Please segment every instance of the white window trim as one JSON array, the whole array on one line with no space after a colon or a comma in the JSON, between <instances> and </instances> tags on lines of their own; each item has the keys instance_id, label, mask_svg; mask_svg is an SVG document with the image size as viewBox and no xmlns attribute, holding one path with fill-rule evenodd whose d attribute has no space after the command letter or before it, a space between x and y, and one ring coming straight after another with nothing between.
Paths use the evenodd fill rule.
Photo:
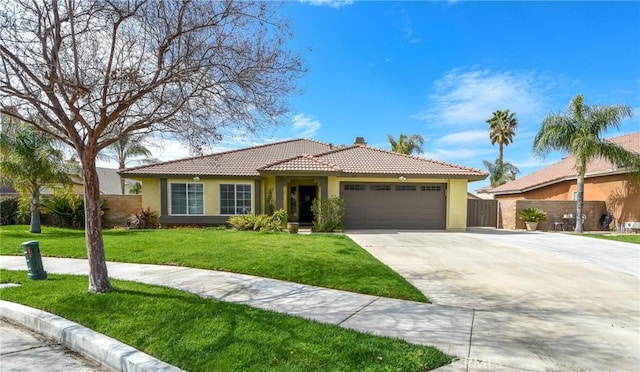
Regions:
<instances>
[{"instance_id":1,"label":"white window trim","mask_svg":"<svg viewBox=\"0 0 640 372\"><path fill-rule=\"evenodd\" d=\"M219 205L218 208L218 212L220 216L231 216L242 215L240 214L223 214L221 210L222 210L222 191L221 189L223 185L232 185L236 186L241 185L250 187L251 203L251 210L249 214L254 213L255 208L254 207L255 198L254 197L254 188L252 183L234 182L227 183L220 183L218 189L218 201ZM236 207L237 210L237 204Z\"/></svg>"},{"instance_id":2,"label":"white window trim","mask_svg":"<svg viewBox=\"0 0 640 372\"><path fill-rule=\"evenodd\" d=\"M202 216L206 215L206 204L205 199L206 193L206 189L204 184L196 182L169 182L169 188L168 192L169 196L169 203L168 207L170 216ZM198 184L202 185L202 197L203 209L203 213L199 214L181 214L173 213L172 206L172 192L171 187L176 184L182 184L186 185L191 184ZM188 200L187 203L188 206Z\"/></svg>"}]
</instances>

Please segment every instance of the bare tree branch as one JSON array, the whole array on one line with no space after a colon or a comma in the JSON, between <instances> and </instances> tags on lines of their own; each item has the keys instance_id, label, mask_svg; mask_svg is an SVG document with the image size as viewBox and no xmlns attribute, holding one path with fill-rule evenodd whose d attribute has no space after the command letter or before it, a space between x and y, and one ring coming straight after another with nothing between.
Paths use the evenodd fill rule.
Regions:
<instances>
[{"instance_id":1,"label":"bare tree branch","mask_svg":"<svg viewBox=\"0 0 640 372\"><path fill-rule=\"evenodd\" d=\"M109 289L99 222L99 193L95 161L98 152L129 134L157 132L187 141L195 147L220 140L222 127L234 127L250 133L267 126L276 125L288 109L287 98L297 92L295 81L305 72L300 59L284 47L291 36L287 25L277 14L278 4L270 2L234 1L114 0L6 0L0 10L0 109L13 115L73 147L82 163L84 173L87 239L90 269L90 289L100 291Z\"/></svg>"}]
</instances>

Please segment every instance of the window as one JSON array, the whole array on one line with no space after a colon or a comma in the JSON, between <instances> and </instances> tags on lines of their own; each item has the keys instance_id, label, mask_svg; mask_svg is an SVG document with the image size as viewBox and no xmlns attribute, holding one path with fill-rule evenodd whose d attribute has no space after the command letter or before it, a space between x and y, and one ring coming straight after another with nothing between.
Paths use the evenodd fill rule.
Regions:
<instances>
[{"instance_id":1,"label":"window","mask_svg":"<svg viewBox=\"0 0 640 372\"><path fill-rule=\"evenodd\" d=\"M225 215L231 215L250 214L252 211L252 192L250 184L220 184L220 214Z\"/></svg>"},{"instance_id":2,"label":"window","mask_svg":"<svg viewBox=\"0 0 640 372\"><path fill-rule=\"evenodd\" d=\"M389 191L391 190L391 186L389 185L371 185L370 188L371 191Z\"/></svg>"},{"instance_id":3,"label":"window","mask_svg":"<svg viewBox=\"0 0 640 372\"><path fill-rule=\"evenodd\" d=\"M572 194L572 199L573 201L577 201L578 199L578 192L576 191L575 190Z\"/></svg>"},{"instance_id":4,"label":"window","mask_svg":"<svg viewBox=\"0 0 640 372\"><path fill-rule=\"evenodd\" d=\"M204 215L204 201L203 184L195 183L173 183L170 185L171 189L171 215Z\"/></svg>"},{"instance_id":5,"label":"window","mask_svg":"<svg viewBox=\"0 0 640 372\"><path fill-rule=\"evenodd\" d=\"M357 184L346 184L348 185L344 185L344 190L359 191L364 191L365 189L365 185Z\"/></svg>"},{"instance_id":6,"label":"window","mask_svg":"<svg viewBox=\"0 0 640 372\"><path fill-rule=\"evenodd\" d=\"M395 189L397 190L395 191L416 191L417 189L415 185L396 185Z\"/></svg>"},{"instance_id":7,"label":"window","mask_svg":"<svg viewBox=\"0 0 640 372\"><path fill-rule=\"evenodd\" d=\"M425 185L421 186L421 191L441 191L441 186L439 185Z\"/></svg>"}]
</instances>

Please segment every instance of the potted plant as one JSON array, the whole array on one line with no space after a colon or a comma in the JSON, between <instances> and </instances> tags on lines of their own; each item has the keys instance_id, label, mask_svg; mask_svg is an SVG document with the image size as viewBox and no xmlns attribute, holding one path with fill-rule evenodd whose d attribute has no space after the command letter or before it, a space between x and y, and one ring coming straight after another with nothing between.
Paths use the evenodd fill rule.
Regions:
<instances>
[{"instance_id":1,"label":"potted plant","mask_svg":"<svg viewBox=\"0 0 640 372\"><path fill-rule=\"evenodd\" d=\"M287 225L287 231L291 234L297 234L299 229L299 223L297 222L288 222Z\"/></svg>"},{"instance_id":2,"label":"potted plant","mask_svg":"<svg viewBox=\"0 0 640 372\"><path fill-rule=\"evenodd\" d=\"M519 212L519 219L525 223L526 229L531 231L537 229L538 222L542 221L546 221L547 217L545 212L538 208L533 207L529 207L524 209Z\"/></svg>"}]
</instances>

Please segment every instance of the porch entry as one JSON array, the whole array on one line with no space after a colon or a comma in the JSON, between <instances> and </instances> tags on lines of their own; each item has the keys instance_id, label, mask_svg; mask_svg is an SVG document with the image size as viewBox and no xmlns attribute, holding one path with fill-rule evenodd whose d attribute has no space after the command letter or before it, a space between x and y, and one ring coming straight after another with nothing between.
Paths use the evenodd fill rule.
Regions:
<instances>
[{"instance_id":1,"label":"porch entry","mask_svg":"<svg viewBox=\"0 0 640 372\"><path fill-rule=\"evenodd\" d=\"M314 185L299 185L295 186L290 186L290 193L291 197L289 214L293 221L297 215L297 221L303 224L311 224L313 221L313 213L311 209L313 201L317 197L318 191L318 187Z\"/></svg>"}]
</instances>

